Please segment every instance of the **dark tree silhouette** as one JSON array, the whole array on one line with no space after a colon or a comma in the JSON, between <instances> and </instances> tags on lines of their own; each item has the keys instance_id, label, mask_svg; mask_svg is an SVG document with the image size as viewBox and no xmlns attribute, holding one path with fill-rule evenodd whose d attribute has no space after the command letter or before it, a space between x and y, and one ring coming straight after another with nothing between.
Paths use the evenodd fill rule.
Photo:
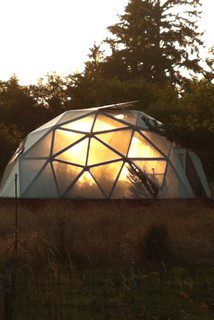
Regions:
<instances>
[{"instance_id":1,"label":"dark tree silhouette","mask_svg":"<svg viewBox=\"0 0 214 320\"><path fill-rule=\"evenodd\" d=\"M162 84L168 81L174 84L180 84L187 74L194 76L198 74L207 74L200 64L200 49L203 45L202 34L199 30L198 25L198 20L200 17L200 0L130 0L125 10L125 12L120 18L120 22L108 28L112 35L107 41L110 45L112 49L112 55L106 58L105 62L102 66L104 75L113 76L117 76L121 79L134 79L139 77Z\"/></svg>"}]
</instances>

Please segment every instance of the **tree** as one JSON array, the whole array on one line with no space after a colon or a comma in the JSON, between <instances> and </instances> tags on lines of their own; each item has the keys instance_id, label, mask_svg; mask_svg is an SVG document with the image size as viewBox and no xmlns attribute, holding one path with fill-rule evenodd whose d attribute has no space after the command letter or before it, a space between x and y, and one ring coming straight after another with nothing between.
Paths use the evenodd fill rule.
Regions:
<instances>
[{"instance_id":1,"label":"tree","mask_svg":"<svg viewBox=\"0 0 214 320\"><path fill-rule=\"evenodd\" d=\"M160 90L158 92L159 98L151 104L147 110L148 113L164 123L165 129L164 134L172 141L183 147L187 148L194 151L201 157L206 173L213 179L214 167L214 152L213 148L214 134L214 84L207 80L198 81L194 80L186 83L185 89L180 98L173 100L173 94L170 98L169 91L167 94Z\"/></svg>"},{"instance_id":2,"label":"tree","mask_svg":"<svg viewBox=\"0 0 214 320\"><path fill-rule=\"evenodd\" d=\"M0 179L1 177L4 169L9 160L14 153L18 146L22 138L21 134L15 126L9 125L5 126L0 123L0 155L1 153L0 162Z\"/></svg>"},{"instance_id":3,"label":"tree","mask_svg":"<svg viewBox=\"0 0 214 320\"><path fill-rule=\"evenodd\" d=\"M199 30L198 25L198 21L201 13L199 9L201 5L199 0L130 0L125 10L124 14L120 16L120 22L108 28L112 35L107 41L112 49L112 55L106 58L105 62L100 65L104 71L104 76L115 76L115 64L120 65L121 72L116 75L123 80L125 75L126 79L135 79L141 77L150 81L162 84L168 82L179 85L188 73L193 76L205 73L200 64L200 49L203 45L202 34Z\"/></svg>"},{"instance_id":4,"label":"tree","mask_svg":"<svg viewBox=\"0 0 214 320\"><path fill-rule=\"evenodd\" d=\"M5 82L0 82L0 123L9 126L14 125L24 136L38 126L43 122L43 116L45 111L38 107L37 103L34 99L30 94L28 88L23 86L20 86L16 77L12 77L9 81Z\"/></svg>"},{"instance_id":5,"label":"tree","mask_svg":"<svg viewBox=\"0 0 214 320\"><path fill-rule=\"evenodd\" d=\"M39 80L37 85L31 85L29 88L30 96L34 98L34 100L39 108L39 109L46 110L46 116L44 120L46 121L57 116L69 108L66 104L69 104L70 98L68 90L68 86L70 82L69 77L63 77L54 73L50 73L44 77Z\"/></svg>"}]
</instances>

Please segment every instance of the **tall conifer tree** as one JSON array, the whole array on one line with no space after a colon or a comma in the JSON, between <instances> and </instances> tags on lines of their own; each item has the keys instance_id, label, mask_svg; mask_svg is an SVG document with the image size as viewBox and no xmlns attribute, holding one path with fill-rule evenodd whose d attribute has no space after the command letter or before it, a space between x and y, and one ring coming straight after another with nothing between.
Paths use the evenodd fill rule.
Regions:
<instances>
[{"instance_id":1,"label":"tall conifer tree","mask_svg":"<svg viewBox=\"0 0 214 320\"><path fill-rule=\"evenodd\" d=\"M161 83L169 81L174 84L180 84L185 77L189 74L193 76L205 73L200 64L200 50L203 45L202 36L198 26L198 21L201 14L200 7L201 5L200 0L130 0L126 8L124 14L120 16L120 22L108 28L112 35L112 37L106 41L111 45L112 51L112 55L108 57L103 65L104 74L110 76L116 76L122 79L126 78L131 79L142 77L150 81ZM115 61L120 64L121 74L115 74Z\"/></svg>"}]
</instances>

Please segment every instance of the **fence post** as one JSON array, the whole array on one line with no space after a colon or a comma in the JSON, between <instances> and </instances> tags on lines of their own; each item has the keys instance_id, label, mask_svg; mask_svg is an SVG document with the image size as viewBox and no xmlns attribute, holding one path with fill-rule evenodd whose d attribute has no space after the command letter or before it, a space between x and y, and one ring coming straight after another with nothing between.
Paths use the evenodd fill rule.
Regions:
<instances>
[{"instance_id":1,"label":"fence post","mask_svg":"<svg viewBox=\"0 0 214 320\"><path fill-rule=\"evenodd\" d=\"M4 320L13 320L15 319L14 314L15 291L14 274L14 264L13 260L8 260L5 265L4 276L4 284L3 282L4 288Z\"/></svg>"},{"instance_id":2,"label":"fence post","mask_svg":"<svg viewBox=\"0 0 214 320\"><path fill-rule=\"evenodd\" d=\"M131 273L130 271L131 281L131 285L133 289L136 289L137 288L136 277L136 266L134 258L131 263L131 271L130 269Z\"/></svg>"}]
</instances>

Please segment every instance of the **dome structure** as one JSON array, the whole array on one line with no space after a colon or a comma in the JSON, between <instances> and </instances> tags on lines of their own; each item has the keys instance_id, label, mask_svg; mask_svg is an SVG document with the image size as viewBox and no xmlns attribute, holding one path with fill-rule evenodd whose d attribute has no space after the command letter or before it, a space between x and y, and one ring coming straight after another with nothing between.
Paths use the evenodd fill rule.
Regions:
<instances>
[{"instance_id":1,"label":"dome structure","mask_svg":"<svg viewBox=\"0 0 214 320\"><path fill-rule=\"evenodd\" d=\"M161 127L161 123L139 111L128 110L129 103L113 105L90 109L67 111L29 134L19 147L6 168L2 181L0 191L0 197L15 197L15 175L17 175L17 195L21 198L60 198L83 199L120 199L125 198L142 199L193 198L199 196L210 196L208 184L199 158L193 153L185 149L178 148L157 132Z\"/></svg>"}]
</instances>

